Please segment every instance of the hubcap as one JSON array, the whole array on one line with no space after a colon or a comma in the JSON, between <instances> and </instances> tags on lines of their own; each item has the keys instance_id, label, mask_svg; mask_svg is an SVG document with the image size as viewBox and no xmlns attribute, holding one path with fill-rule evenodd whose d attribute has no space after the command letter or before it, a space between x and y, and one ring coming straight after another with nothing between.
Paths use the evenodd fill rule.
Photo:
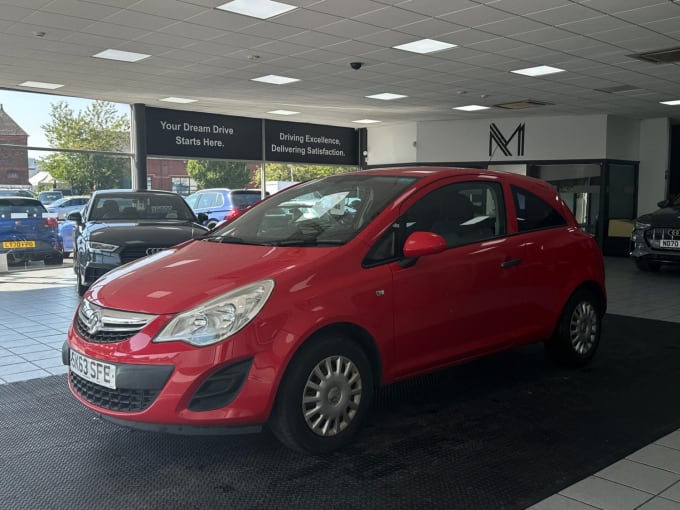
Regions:
<instances>
[{"instance_id":1,"label":"hubcap","mask_svg":"<svg viewBox=\"0 0 680 510\"><path fill-rule=\"evenodd\" d=\"M573 347L576 352L581 355L587 354L594 347L597 337L599 324L597 313L591 302L581 302L575 308L572 314L570 324L570 340Z\"/></svg>"},{"instance_id":2,"label":"hubcap","mask_svg":"<svg viewBox=\"0 0 680 510\"><path fill-rule=\"evenodd\" d=\"M315 434L326 437L336 435L345 430L355 417L360 404L362 393L362 380L358 369L351 360L343 356L331 356L318 363L310 373L303 389L302 402L302 410L306 423Z\"/></svg>"}]
</instances>

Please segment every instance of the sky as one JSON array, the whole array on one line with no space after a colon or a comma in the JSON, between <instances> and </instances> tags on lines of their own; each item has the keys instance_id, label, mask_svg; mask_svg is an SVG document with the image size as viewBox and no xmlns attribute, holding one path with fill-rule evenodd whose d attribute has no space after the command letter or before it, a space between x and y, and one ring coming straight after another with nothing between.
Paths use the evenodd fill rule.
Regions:
<instances>
[{"instance_id":1,"label":"sky","mask_svg":"<svg viewBox=\"0 0 680 510\"><path fill-rule=\"evenodd\" d=\"M62 100L67 102L75 112L83 110L93 101L88 99L84 99L61 96L50 94L46 94L0 90L0 103L7 114L29 135L28 146L37 147L49 147L41 126L50 122L50 116L51 104ZM114 103L121 114L129 115L130 107L126 104ZM29 151L29 157L41 157L47 153L41 152Z\"/></svg>"}]
</instances>

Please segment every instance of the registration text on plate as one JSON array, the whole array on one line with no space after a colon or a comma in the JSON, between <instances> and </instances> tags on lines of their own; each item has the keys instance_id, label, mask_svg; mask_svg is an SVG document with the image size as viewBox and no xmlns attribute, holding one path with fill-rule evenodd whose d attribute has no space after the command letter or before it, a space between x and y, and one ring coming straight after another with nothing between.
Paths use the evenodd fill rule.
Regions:
<instances>
[{"instance_id":1,"label":"registration text on plate","mask_svg":"<svg viewBox=\"0 0 680 510\"><path fill-rule=\"evenodd\" d=\"M669 248L680 249L680 240L661 240L660 245L663 248Z\"/></svg>"},{"instance_id":2,"label":"registration text on plate","mask_svg":"<svg viewBox=\"0 0 680 510\"><path fill-rule=\"evenodd\" d=\"M81 377L89 381L112 389L116 389L116 369L115 365L110 364L89 358L71 349L70 352L70 367L72 371Z\"/></svg>"},{"instance_id":3,"label":"registration text on plate","mask_svg":"<svg viewBox=\"0 0 680 510\"><path fill-rule=\"evenodd\" d=\"M36 244L35 241L2 241L2 247L7 249L28 248L35 248Z\"/></svg>"}]
</instances>

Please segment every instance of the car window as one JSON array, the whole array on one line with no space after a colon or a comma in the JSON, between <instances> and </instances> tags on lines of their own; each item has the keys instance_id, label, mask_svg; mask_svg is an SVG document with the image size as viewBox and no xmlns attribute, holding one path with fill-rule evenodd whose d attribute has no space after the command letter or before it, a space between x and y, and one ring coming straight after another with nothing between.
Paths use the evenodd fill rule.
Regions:
<instances>
[{"instance_id":1,"label":"car window","mask_svg":"<svg viewBox=\"0 0 680 510\"><path fill-rule=\"evenodd\" d=\"M172 195L136 194L125 194L121 195L105 195L98 197L92 205L89 218L96 221L107 220L160 220L164 219L175 220L193 220L194 216L181 197Z\"/></svg>"},{"instance_id":2,"label":"car window","mask_svg":"<svg viewBox=\"0 0 680 510\"><path fill-rule=\"evenodd\" d=\"M409 234L418 231L432 232L442 236L446 241L449 248L495 238L506 234L505 210L502 189L500 183L481 181L471 181L443 186L429 193L414 204L402 215L371 249L364 260L364 265L372 265L402 257L404 244Z\"/></svg>"},{"instance_id":3,"label":"car window","mask_svg":"<svg viewBox=\"0 0 680 510\"><path fill-rule=\"evenodd\" d=\"M516 186L511 186L512 193L517 217L518 230L522 232L567 225L566 219L555 209L542 199L530 192Z\"/></svg>"},{"instance_id":4,"label":"car window","mask_svg":"<svg viewBox=\"0 0 680 510\"><path fill-rule=\"evenodd\" d=\"M246 208L251 205L257 202L261 199L261 191L234 191L230 193L230 196L233 207L240 209Z\"/></svg>"},{"instance_id":5,"label":"car window","mask_svg":"<svg viewBox=\"0 0 680 510\"><path fill-rule=\"evenodd\" d=\"M0 200L0 219L21 218L42 218L46 210L42 204L31 199L14 198L12 199L4 199Z\"/></svg>"}]
</instances>

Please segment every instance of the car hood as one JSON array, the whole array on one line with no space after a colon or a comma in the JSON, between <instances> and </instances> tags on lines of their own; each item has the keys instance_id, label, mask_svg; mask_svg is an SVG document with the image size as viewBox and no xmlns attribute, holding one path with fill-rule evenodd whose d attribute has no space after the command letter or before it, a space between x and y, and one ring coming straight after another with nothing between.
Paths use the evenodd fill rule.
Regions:
<instances>
[{"instance_id":1,"label":"car hood","mask_svg":"<svg viewBox=\"0 0 680 510\"><path fill-rule=\"evenodd\" d=\"M639 222L649 223L653 226L674 227L680 227L680 207L673 206L659 209L651 213L643 215L638 218Z\"/></svg>"},{"instance_id":2,"label":"car hood","mask_svg":"<svg viewBox=\"0 0 680 510\"><path fill-rule=\"evenodd\" d=\"M277 281L285 274L299 277L300 289L304 288L315 273L315 265L320 259L338 254L342 251L342 247L281 247L217 243L205 241L194 241L143 258L109 272L97 281L90 289L90 299L101 306L153 314L175 313L186 310L208 300L247 284L264 279L271 278Z\"/></svg>"},{"instance_id":3,"label":"car hood","mask_svg":"<svg viewBox=\"0 0 680 510\"><path fill-rule=\"evenodd\" d=\"M191 222L146 222L140 221L136 222L122 221L121 222L91 223L87 225L87 240L112 244L120 246L134 244L154 245L161 247L171 246L193 238L198 237L207 232L207 228Z\"/></svg>"}]
</instances>

